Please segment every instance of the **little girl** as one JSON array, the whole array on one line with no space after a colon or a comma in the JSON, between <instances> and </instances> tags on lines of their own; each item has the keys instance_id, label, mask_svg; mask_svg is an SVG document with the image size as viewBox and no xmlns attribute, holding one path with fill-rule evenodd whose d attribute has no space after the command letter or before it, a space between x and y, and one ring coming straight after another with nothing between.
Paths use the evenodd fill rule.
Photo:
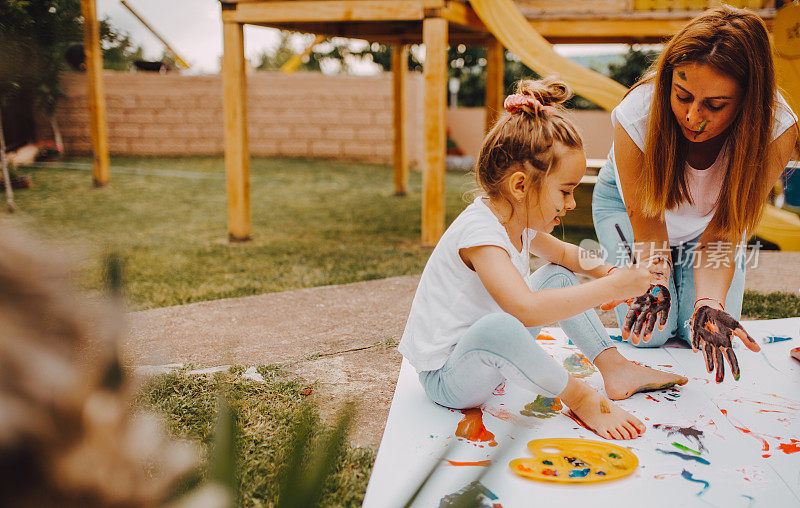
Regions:
<instances>
[{"instance_id":1,"label":"little girl","mask_svg":"<svg viewBox=\"0 0 800 508\"><path fill-rule=\"evenodd\" d=\"M553 79L523 80L517 84L517 92L505 100L506 111L484 140L476 170L476 180L483 193L455 219L436 246L422 274L399 349L417 371L427 395L438 404L459 409L482 405L505 378L535 393L559 398L589 427L603 438L633 439L646 430L641 421L615 405L584 382L568 374L535 340L542 325L556 321L603 375L606 393L612 400L624 399L639 391L687 383L686 378L630 363L613 346L593 307L608 301L637 297L649 289L652 274L638 266L618 268L599 261L592 270L581 267L580 249L549 234L568 210L576 206L572 192L582 178L586 164L582 142L573 124L564 116L561 104L572 95L565 83ZM530 253L551 262L530 275ZM580 285L573 272L586 274L597 279Z\"/></svg>"}]
</instances>

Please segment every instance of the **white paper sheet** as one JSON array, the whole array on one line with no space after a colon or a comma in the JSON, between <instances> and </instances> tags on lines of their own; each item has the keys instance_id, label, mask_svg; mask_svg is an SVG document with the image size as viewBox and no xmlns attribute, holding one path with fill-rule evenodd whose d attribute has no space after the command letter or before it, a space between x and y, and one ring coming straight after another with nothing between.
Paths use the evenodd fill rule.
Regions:
<instances>
[{"instance_id":1,"label":"white paper sheet","mask_svg":"<svg viewBox=\"0 0 800 508\"><path fill-rule=\"evenodd\" d=\"M496 446L455 437L456 428L466 415L434 404L427 398L412 367L404 361L364 504L366 508L402 506L435 463L441 463L413 506L430 507L446 506L442 499L461 490L483 472L480 482L486 490L485 506L519 507L555 503L594 507L607 506L723 506L727 508L759 506L800 506L800 453L793 452L794 440L800 439L800 371L788 356L788 350L799 345L800 318L784 320L749 322L743 324L757 340L767 334L792 336L793 340L763 345L763 355L736 347L743 375L737 383L728 374L724 383L716 385L712 374L706 373L702 354L687 349L669 348L641 349L622 343L616 345L627 358L652 367L686 375L691 381L683 387L636 395L618 404L641 419L648 427L645 435L632 441L611 441L630 449L639 458L640 466L630 477L604 483L580 485L549 484L517 477L507 466L512 459L531 456L526 447L529 440L547 438L582 438L604 441L561 413L546 419L522 415L520 411L537 396L508 383L502 393L494 395L483 407L483 423L495 436ZM559 362L579 351L569 344L561 329L548 329L555 340L540 342ZM602 391L602 378L597 372L583 379ZM492 461L492 467L450 464L457 463ZM700 456L683 452L674 443L701 452ZM770 450L764 451L762 438L767 441Z\"/></svg>"}]
</instances>

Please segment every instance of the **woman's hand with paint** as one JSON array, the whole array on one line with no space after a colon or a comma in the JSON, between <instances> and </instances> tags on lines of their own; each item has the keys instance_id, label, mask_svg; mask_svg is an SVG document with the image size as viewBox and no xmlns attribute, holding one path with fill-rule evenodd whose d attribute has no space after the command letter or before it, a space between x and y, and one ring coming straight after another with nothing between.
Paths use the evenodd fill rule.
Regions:
<instances>
[{"instance_id":1,"label":"woman's hand with paint","mask_svg":"<svg viewBox=\"0 0 800 508\"><path fill-rule=\"evenodd\" d=\"M740 371L738 361L733 349L732 340L733 336L738 336L749 350L756 352L760 351L760 347L736 320L723 310L706 305L702 305L696 308L690 324L692 335L692 346L694 351L702 350L705 358L707 372L712 372L716 367L716 383L722 382L724 378L724 357L728 362L735 380L740 379Z\"/></svg>"},{"instance_id":2,"label":"woman's hand with paint","mask_svg":"<svg viewBox=\"0 0 800 508\"><path fill-rule=\"evenodd\" d=\"M649 341L655 328L655 324L658 320L659 330L663 329L667 321L671 300L671 296L666 286L662 284L650 285L646 293L629 302L629 309L626 315L622 330L623 339L630 339L633 344L638 344L640 340Z\"/></svg>"}]
</instances>

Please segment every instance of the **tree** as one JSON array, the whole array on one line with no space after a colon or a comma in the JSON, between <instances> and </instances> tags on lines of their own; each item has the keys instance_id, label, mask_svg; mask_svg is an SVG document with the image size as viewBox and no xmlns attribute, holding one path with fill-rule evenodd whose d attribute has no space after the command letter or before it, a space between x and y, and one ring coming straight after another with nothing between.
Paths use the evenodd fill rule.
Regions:
<instances>
[{"instance_id":1,"label":"tree","mask_svg":"<svg viewBox=\"0 0 800 508\"><path fill-rule=\"evenodd\" d=\"M28 110L27 116L32 119L34 108L43 111L50 122L54 138L59 150L63 149L60 132L54 114L58 100L62 97L61 76L67 67L65 55L69 49L81 56L82 50L76 47L83 39L83 23L80 0L0 0L0 93L0 107L7 107L12 100L26 104L21 110ZM128 69L131 61L141 57L141 47L133 48L133 44L128 35L115 30L106 19L101 24L101 40L104 56L104 67L114 69Z\"/></svg>"},{"instance_id":2,"label":"tree","mask_svg":"<svg viewBox=\"0 0 800 508\"><path fill-rule=\"evenodd\" d=\"M659 54L659 52L654 50L637 50L631 47L624 57L624 61L619 64L612 63L608 65L608 73L611 78L629 88L642 76Z\"/></svg>"}]
</instances>

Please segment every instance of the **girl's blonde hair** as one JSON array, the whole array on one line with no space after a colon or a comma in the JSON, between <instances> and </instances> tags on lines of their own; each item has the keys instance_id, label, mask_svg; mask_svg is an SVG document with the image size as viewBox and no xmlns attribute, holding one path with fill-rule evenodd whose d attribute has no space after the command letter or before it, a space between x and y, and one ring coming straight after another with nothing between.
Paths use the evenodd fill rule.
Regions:
<instances>
[{"instance_id":1,"label":"girl's blonde hair","mask_svg":"<svg viewBox=\"0 0 800 508\"><path fill-rule=\"evenodd\" d=\"M540 80L521 80L516 85L516 93L533 97L539 101L544 108L532 108L524 105L517 113L504 112L484 139L476 167L476 181L481 190L490 198L503 198L513 206L513 202L502 184L508 176L518 171L525 173L525 184L529 194L533 188L538 191L544 178L555 164L554 145L557 141L568 148L583 150L583 143L573 123L564 115L565 111L562 104L574 95L567 84L554 78L545 78Z\"/></svg>"},{"instance_id":2,"label":"girl's blonde hair","mask_svg":"<svg viewBox=\"0 0 800 508\"><path fill-rule=\"evenodd\" d=\"M729 168L724 178L715 213L707 229L718 238L736 242L744 232L753 233L759 221L771 184L767 177L766 158L774 115L776 89L772 54L765 24L758 16L748 11L724 5L704 12L692 20L671 39L645 76L630 89L648 82L655 85L647 131L643 165L637 180L636 193L643 214L648 217L659 217L666 210L691 201L685 175L685 158L688 145L673 114L670 103L673 71L676 67L689 63L708 65L737 81L743 92L740 108L727 134L731 140Z\"/></svg>"}]
</instances>

